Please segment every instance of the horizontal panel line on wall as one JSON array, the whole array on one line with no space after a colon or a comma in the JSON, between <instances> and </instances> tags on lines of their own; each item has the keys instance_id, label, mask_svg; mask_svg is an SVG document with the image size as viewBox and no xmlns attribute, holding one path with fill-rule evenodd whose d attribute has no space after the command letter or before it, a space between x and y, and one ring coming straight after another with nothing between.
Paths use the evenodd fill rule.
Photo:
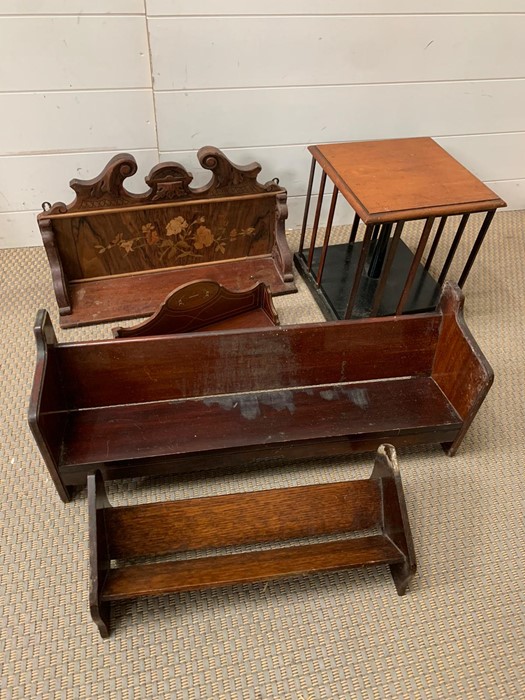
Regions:
<instances>
[{"instance_id":1,"label":"horizontal panel line on wall","mask_svg":"<svg viewBox=\"0 0 525 700\"><path fill-rule=\"evenodd\" d=\"M0 157L0 211L12 212L40 209L44 201L60 201L71 202L76 195L69 185L71 179L89 180L99 175L116 152L115 150L95 151L91 150L86 152L64 153L52 153L35 156L29 155ZM140 193L149 189L143 179L158 162L158 151L153 149L123 149L131 152L138 165L137 173L125 180L125 188L131 191Z\"/></svg>"},{"instance_id":2,"label":"horizontal panel line on wall","mask_svg":"<svg viewBox=\"0 0 525 700\"><path fill-rule=\"evenodd\" d=\"M366 82L323 84L278 85L244 86L238 87L234 86L230 87L226 86L201 88L157 89L153 88L154 94L187 93L201 93L226 91L230 92L241 91L278 90L303 89L325 89L352 87L366 87L389 86L441 84L464 83L511 82L521 81L525 80L525 75L520 77L504 78L487 78L436 80L420 81L422 80L389 82Z\"/></svg>"},{"instance_id":3,"label":"horizontal panel line on wall","mask_svg":"<svg viewBox=\"0 0 525 700\"><path fill-rule=\"evenodd\" d=\"M95 18L102 18L137 17L145 17L145 12L132 12L116 14L114 13L91 13L87 10L82 12L72 13L64 13L52 12L46 13L20 14L22 13L14 14L4 13L0 12L0 18L10 18L27 19L48 17L57 18L82 18L86 17Z\"/></svg>"},{"instance_id":4,"label":"horizontal panel line on wall","mask_svg":"<svg viewBox=\"0 0 525 700\"><path fill-rule=\"evenodd\" d=\"M3 68L0 89L4 93L34 92L71 90L136 89L150 89L152 84L145 19L137 16L121 17L107 16L101 17L79 15L75 17L54 16L35 19L15 17L3 18L0 22L0 43L3 55L11 69Z\"/></svg>"},{"instance_id":5,"label":"horizontal panel line on wall","mask_svg":"<svg viewBox=\"0 0 525 700\"><path fill-rule=\"evenodd\" d=\"M491 184L498 183L503 182L501 183L510 182L515 182L517 178L502 178L498 179L495 179L484 181L487 186Z\"/></svg>"},{"instance_id":6,"label":"horizontal panel line on wall","mask_svg":"<svg viewBox=\"0 0 525 700\"><path fill-rule=\"evenodd\" d=\"M0 94L0 154L6 155L24 153L55 152L89 150L119 150L129 148L156 148L155 120L151 90L133 90L117 91L107 90L91 92L29 93L13 95Z\"/></svg>"},{"instance_id":7,"label":"horizontal panel line on wall","mask_svg":"<svg viewBox=\"0 0 525 700\"><path fill-rule=\"evenodd\" d=\"M132 92L145 92L150 93L153 89L150 87L139 86L137 87L129 87L121 88L117 87L99 88L76 88L72 87L69 89L54 89L36 90L4 91L0 90L0 95L32 95L55 94L86 93L99 93Z\"/></svg>"},{"instance_id":8,"label":"horizontal panel line on wall","mask_svg":"<svg viewBox=\"0 0 525 700\"><path fill-rule=\"evenodd\" d=\"M0 214L4 215L25 214L32 214L36 216L38 214L42 212L42 209L23 209L21 210L2 210L1 209Z\"/></svg>"},{"instance_id":9,"label":"horizontal panel line on wall","mask_svg":"<svg viewBox=\"0 0 525 700\"><path fill-rule=\"evenodd\" d=\"M445 16L456 17L467 17L478 16L482 17L507 16L520 16L525 14L524 12L497 11L499 12L437 12L427 13L423 12L417 13L330 13L323 12L315 13L260 14L160 14L154 14L148 13L148 16L155 19L172 19L179 17L197 19L231 19L248 18L252 19L271 18L298 18L325 17L334 18L357 17L441 17Z\"/></svg>"},{"instance_id":10,"label":"horizontal panel line on wall","mask_svg":"<svg viewBox=\"0 0 525 700\"><path fill-rule=\"evenodd\" d=\"M523 130L522 106L524 107L525 85L523 81L508 81L443 83L296 89L264 89L250 91L226 90L216 93L202 91L155 94L160 151L175 151L200 147L207 142L223 147L234 147L244 143L255 146L314 142L319 143L424 136L514 132Z\"/></svg>"},{"instance_id":11,"label":"horizontal panel line on wall","mask_svg":"<svg viewBox=\"0 0 525 700\"><path fill-rule=\"evenodd\" d=\"M341 143L341 140L330 140L328 139L324 141L320 140L309 142L278 144L268 144L253 146L228 146L227 150L241 151L255 148L260 149L282 149L292 147L307 147L313 145L336 143ZM430 134L431 138L463 138L485 136L510 135L515 134L517 135L525 133L525 130L521 131L504 131L455 134ZM182 153L194 153L199 149L198 148L176 148L177 152ZM174 149L160 149L159 156L169 153ZM132 149L135 150L151 150L149 149ZM355 139L356 142L364 139ZM396 137L384 137L387 139Z\"/></svg>"},{"instance_id":12,"label":"horizontal panel line on wall","mask_svg":"<svg viewBox=\"0 0 525 700\"><path fill-rule=\"evenodd\" d=\"M504 181L502 185L514 180L525 177L525 167L522 156L525 151L525 132L505 134L434 137L437 143L482 181ZM261 165L260 181L264 182L278 177L290 196L300 196L305 194L311 165L311 156L305 144L269 146L263 147L244 146L225 147L222 152L235 163L242 166L255 161ZM194 176L194 186L201 186L209 179L210 174L195 166L197 161L196 148L188 151L178 150L160 151L159 158L161 162L176 161L189 168ZM314 190L318 188L321 168L317 167ZM326 191L331 189L327 182Z\"/></svg>"},{"instance_id":13,"label":"horizontal panel line on wall","mask_svg":"<svg viewBox=\"0 0 525 700\"><path fill-rule=\"evenodd\" d=\"M386 18L382 17L314 18L241 18L233 23L222 18L203 22L194 18L150 19L149 24L154 86L157 91L239 89L325 86L331 88L355 85L363 87L391 85L451 84L455 82L523 79L525 75L525 55L523 51L524 15L517 17L473 17L467 20L445 17ZM196 39L200 50L194 50Z\"/></svg>"},{"instance_id":14,"label":"horizontal panel line on wall","mask_svg":"<svg viewBox=\"0 0 525 700\"><path fill-rule=\"evenodd\" d=\"M38 157L44 155L48 156L50 155L55 156L91 153L106 153L110 156L115 155L118 151L105 148L100 149L94 148L88 148L86 149L67 150L55 151L37 151L29 153L25 152L5 154L6 155L0 154L0 160L12 158L12 159L31 158ZM135 152L147 152L156 151L156 148L152 147L142 147L136 148L130 146L129 150Z\"/></svg>"}]
</instances>

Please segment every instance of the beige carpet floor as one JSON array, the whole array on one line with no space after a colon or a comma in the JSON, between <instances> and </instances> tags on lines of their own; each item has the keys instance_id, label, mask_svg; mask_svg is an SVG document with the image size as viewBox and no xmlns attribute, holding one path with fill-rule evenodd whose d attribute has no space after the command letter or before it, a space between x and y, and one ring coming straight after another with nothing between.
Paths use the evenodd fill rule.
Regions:
<instances>
[{"instance_id":1,"label":"beige carpet floor","mask_svg":"<svg viewBox=\"0 0 525 700\"><path fill-rule=\"evenodd\" d=\"M406 597L398 598L387 569L353 571L146 600L115 606L112 638L103 642L89 616L87 519L85 491L67 506L60 502L27 426L26 413L35 357L32 327L37 308L48 307L58 328L56 308L47 263L42 248L1 251L1 418L2 465L0 479L2 557L0 571L1 620L0 625L0 697L7 700L58 699L286 700L525 699L524 583L525 377L525 213L498 213L466 287L466 320L495 371L496 381L455 459L447 457L437 445L400 450L399 457L418 561L418 573ZM369 453L346 460L298 463L242 474L132 480L111 484L110 497L116 503L134 503L368 476L373 459ZM299 294L275 299L283 324L322 319L301 280ZM59 340L109 337L108 325L58 332Z\"/></svg>"}]
</instances>

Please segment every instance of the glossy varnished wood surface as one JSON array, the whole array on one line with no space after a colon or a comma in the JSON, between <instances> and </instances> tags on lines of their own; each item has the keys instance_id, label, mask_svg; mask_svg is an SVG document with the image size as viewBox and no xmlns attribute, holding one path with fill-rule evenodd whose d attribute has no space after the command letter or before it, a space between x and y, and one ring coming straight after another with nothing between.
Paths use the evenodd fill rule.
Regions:
<instances>
[{"instance_id":1,"label":"glossy varnished wood surface","mask_svg":"<svg viewBox=\"0 0 525 700\"><path fill-rule=\"evenodd\" d=\"M293 281L285 281L276 268L275 263L271 255L244 258L240 266L238 261L223 261L219 264L210 263L202 266L197 270L192 266L112 277L106 277L69 284L69 292L73 309L69 315L60 317L61 327L67 328L98 323L148 316L156 311L170 292L177 286L195 281L196 276L213 278L217 282L230 289L243 289L252 284L262 282L269 285L273 294L284 294L296 291Z\"/></svg>"},{"instance_id":2,"label":"glossy varnished wood surface","mask_svg":"<svg viewBox=\"0 0 525 700\"><path fill-rule=\"evenodd\" d=\"M152 335L161 335L196 331L251 327L269 327L280 324L267 284L259 283L247 289L238 291L230 290L211 279L203 279L180 286L170 293L155 314L144 322L133 327L112 329L114 337L138 337Z\"/></svg>"},{"instance_id":3,"label":"glossy varnished wood surface","mask_svg":"<svg viewBox=\"0 0 525 700\"><path fill-rule=\"evenodd\" d=\"M111 601L229 585L295 576L315 572L325 572L369 565L384 565L402 561L403 556L399 549L386 537L379 535L356 539L255 552L137 566L129 566L111 570L102 595L103 601Z\"/></svg>"},{"instance_id":4,"label":"glossy varnished wood surface","mask_svg":"<svg viewBox=\"0 0 525 700\"><path fill-rule=\"evenodd\" d=\"M258 465L264 457L276 460L326 456L373 449L386 440L399 445L440 442L453 454L485 396L492 380L491 370L465 325L461 315L462 295L457 286L446 284L438 311L421 315L277 327L60 344L56 344L46 312L39 315L36 331L38 354L29 417L33 434L63 500L68 500L67 486L84 484L89 473L99 466L108 479L226 467Z\"/></svg>"},{"instance_id":5,"label":"glossy varnished wood surface","mask_svg":"<svg viewBox=\"0 0 525 700\"><path fill-rule=\"evenodd\" d=\"M56 349L62 375L62 381L69 408L86 408L268 390L383 379L405 376L429 376L438 338L441 316L435 313L428 315L406 316L389 323L376 318L352 322L315 323L264 329L248 329L209 334L204 333L60 344Z\"/></svg>"},{"instance_id":6,"label":"glossy varnished wood surface","mask_svg":"<svg viewBox=\"0 0 525 700\"><path fill-rule=\"evenodd\" d=\"M403 220L447 215L453 213L486 211L505 206L505 202L435 142L430 137L369 141L309 146L310 152L360 217L366 223Z\"/></svg>"},{"instance_id":7,"label":"glossy varnished wood surface","mask_svg":"<svg viewBox=\"0 0 525 700\"><path fill-rule=\"evenodd\" d=\"M64 271L70 282L98 277L198 264L272 254L275 211L275 199L267 196L263 199L235 199L229 202L211 202L204 204L194 201L178 207L168 206L161 208L125 209L106 214L94 213L53 219L52 223ZM170 225L181 232L170 236Z\"/></svg>"},{"instance_id":8,"label":"glossy varnished wood surface","mask_svg":"<svg viewBox=\"0 0 525 700\"><path fill-rule=\"evenodd\" d=\"M28 423L36 443L42 455L60 498L65 502L71 500L72 492L65 483L57 468L60 458L68 414L63 410L67 407L62 389L62 379L56 353L57 339L47 311L39 310L33 327L37 351L35 370L28 409Z\"/></svg>"},{"instance_id":9,"label":"glossy varnished wood surface","mask_svg":"<svg viewBox=\"0 0 525 700\"><path fill-rule=\"evenodd\" d=\"M349 482L316 485L314 491L311 486L294 487L165 502L113 508L107 510L105 523L108 534L110 559L119 559L166 554L180 551L229 546L257 542L268 542L367 529L375 526L380 520L380 481L368 479Z\"/></svg>"},{"instance_id":10,"label":"glossy varnished wood surface","mask_svg":"<svg viewBox=\"0 0 525 700\"><path fill-rule=\"evenodd\" d=\"M85 486L87 476L97 467L103 474L105 479L135 478L139 476L168 475L213 471L224 468L246 471L276 467L283 469L293 460L338 458L347 455L374 451L387 440L397 448L425 444L448 444L455 440L459 432L456 426L432 426L428 431L398 433L394 430L389 430L387 436L377 432L372 434L358 435L348 434L336 437L320 438L313 437L299 442L284 442L260 445L248 445L212 451L147 458L131 456L121 461L103 462L76 465L59 464L57 468L65 484L78 487Z\"/></svg>"},{"instance_id":11,"label":"glossy varnished wood surface","mask_svg":"<svg viewBox=\"0 0 525 700\"><path fill-rule=\"evenodd\" d=\"M450 399L462 420L462 428L453 443L447 446L449 454L455 454L466 432L493 383L494 372L465 323L463 315L463 297L455 306L450 298L443 297L440 303L443 319L441 332L432 369L432 376L436 383Z\"/></svg>"},{"instance_id":12,"label":"glossy varnished wood surface","mask_svg":"<svg viewBox=\"0 0 525 700\"><path fill-rule=\"evenodd\" d=\"M460 429L461 420L436 383L429 376L354 384L331 385L245 394L231 394L200 399L189 399L90 409L71 413L64 441L61 464L67 466L126 460L132 455L137 458L212 452L235 448L325 439L340 436L387 438L391 435L399 435L424 433L437 428ZM133 435L131 451L129 435Z\"/></svg>"}]
</instances>

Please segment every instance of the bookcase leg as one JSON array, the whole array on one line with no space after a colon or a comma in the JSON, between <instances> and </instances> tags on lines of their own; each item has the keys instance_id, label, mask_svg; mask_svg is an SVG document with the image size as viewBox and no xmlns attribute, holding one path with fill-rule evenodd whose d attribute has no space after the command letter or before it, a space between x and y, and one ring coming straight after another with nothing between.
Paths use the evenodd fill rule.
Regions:
<instances>
[{"instance_id":1,"label":"bookcase leg","mask_svg":"<svg viewBox=\"0 0 525 700\"><path fill-rule=\"evenodd\" d=\"M448 456L452 457L456 454L471 423L473 419L467 420L463 424L463 425L454 441L445 443L441 443L442 448Z\"/></svg>"},{"instance_id":2,"label":"bookcase leg","mask_svg":"<svg viewBox=\"0 0 525 700\"><path fill-rule=\"evenodd\" d=\"M382 528L384 533L396 546L403 555L404 559L402 563L391 564L390 569L398 595L404 595L410 581L416 572L416 563L415 552L410 528L404 495L395 448L388 444L382 444L378 449L371 478L381 479L382 485Z\"/></svg>"},{"instance_id":3,"label":"bookcase leg","mask_svg":"<svg viewBox=\"0 0 525 700\"><path fill-rule=\"evenodd\" d=\"M102 638L107 638L110 634L110 603L101 599L104 586L110 566L109 547L106 530L104 510L111 507L106 494L102 473L98 471L94 474L90 474L87 479L88 499L88 511L90 554L90 585L89 602L91 616L98 628Z\"/></svg>"},{"instance_id":4,"label":"bookcase leg","mask_svg":"<svg viewBox=\"0 0 525 700\"><path fill-rule=\"evenodd\" d=\"M410 567L408 560L401 564L394 564L390 565L390 570L398 595L402 596L405 594L409 584L415 573L415 567Z\"/></svg>"},{"instance_id":5,"label":"bookcase leg","mask_svg":"<svg viewBox=\"0 0 525 700\"><path fill-rule=\"evenodd\" d=\"M90 604L90 610L91 616L98 628L101 636L104 640L110 636L110 602L99 602Z\"/></svg>"},{"instance_id":6,"label":"bookcase leg","mask_svg":"<svg viewBox=\"0 0 525 700\"><path fill-rule=\"evenodd\" d=\"M74 486L67 486L62 483L62 481L59 476L57 479L53 479L55 487L61 499L65 503L69 503L74 497L77 490Z\"/></svg>"}]
</instances>

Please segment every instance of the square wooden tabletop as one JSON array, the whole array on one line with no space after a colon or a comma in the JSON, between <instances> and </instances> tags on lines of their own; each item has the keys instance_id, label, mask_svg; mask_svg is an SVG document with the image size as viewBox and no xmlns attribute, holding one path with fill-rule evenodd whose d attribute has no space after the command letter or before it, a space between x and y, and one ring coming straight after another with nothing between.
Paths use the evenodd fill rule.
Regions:
<instances>
[{"instance_id":1,"label":"square wooden tabletop","mask_svg":"<svg viewBox=\"0 0 525 700\"><path fill-rule=\"evenodd\" d=\"M430 137L411 138L341 143L310 146L309 151L365 224L397 221L471 212L487 211L506 206L505 202L468 170L451 156Z\"/></svg>"}]
</instances>

